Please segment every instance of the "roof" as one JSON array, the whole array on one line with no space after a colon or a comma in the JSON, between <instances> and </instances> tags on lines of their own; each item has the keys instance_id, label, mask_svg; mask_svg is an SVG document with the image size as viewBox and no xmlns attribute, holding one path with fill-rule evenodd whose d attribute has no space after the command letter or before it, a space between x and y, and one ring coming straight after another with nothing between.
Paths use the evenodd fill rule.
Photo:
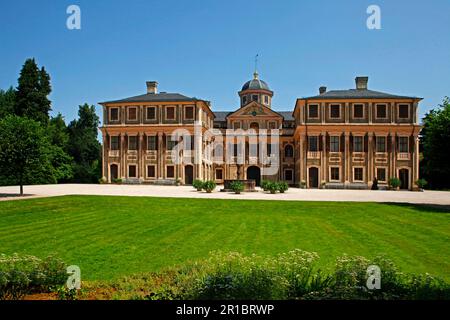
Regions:
<instances>
[{"instance_id":1,"label":"roof","mask_svg":"<svg viewBox=\"0 0 450 320\"><path fill-rule=\"evenodd\" d=\"M325 99L422 99L417 97L405 96L390 94L382 92L365 89L349 89L347 90L331 90L319 95L303 98L304 99L314 100Z\"/></svg>"},{"instance_id":2,"label":"roof","mask_svg":"<svg viewBox=\"0 0 450 320\"><path fill-rule=\"evenodd\" d=\"M221 122L222 121L226 121L226 117L230 114L234 113L234 111L221 111L219 112L214 112L215 118L214 122L215 121ZM291 121L295 120L292 114L292 111L278 111L272 110L283 116L284 120Z\"/></svg>"},{"instance_id":3,"label":"roof","mask_svg":"<svg viewBox=\"0 0 450 320\"><path fill-rule=\"evenodd\" d=\"M268 84L266 82L259 79L253 79L249 81L248 81L243 85L242 90L242 91L247 90L266 90L270 91Z\"/></svg>"},{"instance_id":4,"label":"roof","mask_svg":"<svg viewBox=\"0 0 450 320\"><path fill-rule=\"evenodd\" d=\"M122 99L103 102L100 104L111 103L116 103L137 102L168 102L175 101L173 102L180 101L195 101L200 99L193 97L188 97L178 93L170 93L162 92L157 94L149 93L145 94L126 98Z\"/></svg>"}]
</instances>

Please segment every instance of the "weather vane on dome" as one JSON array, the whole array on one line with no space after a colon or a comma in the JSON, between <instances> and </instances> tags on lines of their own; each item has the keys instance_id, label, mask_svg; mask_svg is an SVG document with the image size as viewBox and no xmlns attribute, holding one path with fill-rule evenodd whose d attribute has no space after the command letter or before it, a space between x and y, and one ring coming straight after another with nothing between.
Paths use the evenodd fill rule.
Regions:
<instances>
[{"instance_id":1,"label":"weather vane on dome","mask_svg":"<svg viewBox=\"0 0 450 320\"><path fill-rule=\"evenodd\" d=\"M255 59L255 66L254 75L254 79L258 79L258 75L257 66L259 54L256 54Z\"/></svg>"}]
</instances>

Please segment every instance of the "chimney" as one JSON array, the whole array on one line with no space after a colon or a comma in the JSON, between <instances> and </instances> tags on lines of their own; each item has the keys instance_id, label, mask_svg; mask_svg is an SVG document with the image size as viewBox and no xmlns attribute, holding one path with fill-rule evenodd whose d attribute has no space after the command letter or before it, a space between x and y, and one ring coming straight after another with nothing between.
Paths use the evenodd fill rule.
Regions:
<instances>
[{"instance_id":1,"label":"chimney","mask_svg":"<svg viewBox=\"0 0 450 320\"><path fill-rule=\"evenodd\" d=\"M146 82L147 88L147 93L150 94L157 94L158 92L157 88L158 84L158 82L154 81L148 81Z\"/></svg>"},{"instance_id":2,"label":"chimney","mask_svg":"<svg viewBox=\"0 0 450 320\"><path fill-rule=\"evenodd\" d=\"M356 85L356 89L361 90L367 90L368 77L356 77L355 80Z\"/></svg>"},{"instance_id":3,"label":"chimney","mask_svg":"<svg viewBox=\"0 0 450 320\"><path fill-rule=\"evenodd\" d=\"M319 89L319 93L322 94L326 93L327 89L327 87L323 86L322 85Z\"/></svg>"}]
</instances>

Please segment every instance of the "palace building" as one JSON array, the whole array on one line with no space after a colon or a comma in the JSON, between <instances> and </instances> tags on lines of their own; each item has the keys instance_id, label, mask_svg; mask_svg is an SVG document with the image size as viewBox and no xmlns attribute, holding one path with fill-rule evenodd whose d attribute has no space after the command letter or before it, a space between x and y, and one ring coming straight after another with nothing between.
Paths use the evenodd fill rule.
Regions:
<instances>
[{"instance_id":1,"label":"palace building","mask_svg":"<svg viewBox=\"0 0 450 320\"><path fill-rule=\"evenodd\" d=\"M368 77L356 77L354 89L327 91L327 87L320 87L318 95L297 99L290 111L277 111L272 108L273 92L255 71L253 78L244 84L238 93L240 101L239 107L226 112L213 112L211 102L177 93L158 92L157 82L147 82L147 94L101 103L103 110L103 176L106 181L113 182L119 179L126 183L172 184L177 182L190 185L194 179L214 180L218 183L234 179L254 179L258 185L262 179L286 181L290 184L307 188L336 188L361 189L370 188L375 177L380 188L387 186L388 180L394 176L400 179L402 189L415 189L419 173L419 130L418 106L421 98L397 95L368 90ZM181 163L173 159L173 150L179 142L183 146ZM182 129L191 139L174 138L174 132ZM208 132L223 133L223 139L208 139ZM271 136L272 132L278 133L276 139Z\"/></svg>"}]
</instances>

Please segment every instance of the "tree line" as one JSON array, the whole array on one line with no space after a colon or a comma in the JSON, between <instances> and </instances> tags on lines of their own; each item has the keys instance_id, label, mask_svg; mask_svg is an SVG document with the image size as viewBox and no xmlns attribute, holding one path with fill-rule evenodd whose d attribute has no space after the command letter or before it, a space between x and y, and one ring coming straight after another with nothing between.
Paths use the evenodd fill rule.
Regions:
<instances>
[{"instance_id":1,"label":"tree line","mask_svg":"<svg viewBox=\"0 0 450 320\"><path fill-rule=\"evenodd\" d=\"M0 90L0 185L20 185L21 196L23 192L23 185L31 184L78 183L96 183L101 175L101 145L97 139L99 119L95 112L95 107L86 103L79 106L78 117L67 125L63 116L59 112L55 117L50 117L51 105L49 98L52 89L50 76L44 67L39 68L34 59L27 59L21 70L16 88L11 87L6 90Z\"/></svg>"}]
</instances>

